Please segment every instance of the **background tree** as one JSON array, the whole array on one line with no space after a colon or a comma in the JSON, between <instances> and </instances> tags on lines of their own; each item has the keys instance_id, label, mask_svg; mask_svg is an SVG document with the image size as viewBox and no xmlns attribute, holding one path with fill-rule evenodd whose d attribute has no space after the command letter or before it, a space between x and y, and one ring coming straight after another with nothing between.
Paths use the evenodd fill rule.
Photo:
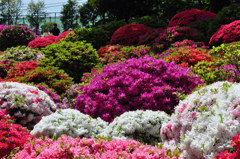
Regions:
<instances>
[{"instance_id":1,"label":"background tree","mask_svg":"<svg viewBox=\"0 0 240 159\"><path fill-rule=\"evenodd\" d=\"M45 4L43 0L39 0L39 1L35 3L32 0L28 5L27 9L28 11L27 15L27 19L29 22L31 27L39 25L40 27L40 23L44 20L45 17L43 16L46 14L45 9Z\"/></svg>"},{"instance_id":2,"label":"background tree","mask_svg":"<svg viewBox=\"0 0 240 159\"><path fill-rule=\"evenodd\" d=\"M70 28L74 29L78 27L79 26L78 21L79 16L78 9L79 7L76 0L68 0L67 4L63 5L63 10L61 12L62 15L60 19L61 19L64 29L64 30L68 30Z\"/></svg>"},{"instance_id":3,"label":"background tree","mask_svg":"<svg viewBox=\"0 0 240 159\"><path fill-rule=\"evenodd\" d=\"M1 0L0 3L0 17L1 15L0 23L3 24L3 23L8 24L16 24L19 17L21 13L21 10L20 9L22 5L22 0Z\"/></svg>"}]
</instances>

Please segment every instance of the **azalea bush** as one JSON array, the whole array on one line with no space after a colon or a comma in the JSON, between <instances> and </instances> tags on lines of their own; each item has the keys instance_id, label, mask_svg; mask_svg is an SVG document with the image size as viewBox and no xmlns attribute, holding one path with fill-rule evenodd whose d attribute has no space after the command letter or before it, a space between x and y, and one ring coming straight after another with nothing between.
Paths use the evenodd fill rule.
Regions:
<instances>
[{"instance_id":1,"label":"azalea bush","mask_svg":"<svg viewBox=\"0 0 240 159\"><path fill-rule=\"evenodd\" d=\"M35 69L28 72L23 76L19 76L14 79L15 82L28 83L35 85L39 85L46 86L49 88L53 89L56 93L60 95L66 92L66 91L73 83L73 82L72 78L67 75L64 71L56 67L47 66L45 67L38 67Z\"/></svg>"},{"instance_id":2,"label":"azalea bush","mask_svg":"<svg viewBox=\"0 0 240 159\"><path fill-rule=\"evenodd\" d=\"M138 59L133 58L112 65L108 65L103 68L101 73L92 78L89 85L83 86L81 92L78 96L75 103L76 104L75 108L86 114L88 114L94 118L101 117L103 120L111 122L115 117L120 115L127 111L134 110L161 110L170 113L179 100L179 93L188 94L199 84L204 83L199 78L191 74L187 68L180 67L172 63L167 63L160 59L155 59L149 56L144 56Z\"/></svg>"},{"instance_id":3,"label":"azalea bush","mask_svg":"<svg viewBox=\"0 0 240 159\"><path fill-rule=\"evenodd\" d=\"M160 33L164 31L164 29L159 28L157 29L150 29L144 34L140 36L139 37L139 41L138 45L146 44L151 45L155 43L155 41L154 41L158 36Z\"/></svg>"},{"instance_id":4,"label":"azalea bush","mask_svg":"<svg viewBox=\"0 0 240 159\"><path fill-rule=\"evenodd\" d=\"M118 140L112 139L114 140L107 141L100 139L74 138L64 135L55 141L46 137L42 139L37 139L25 145L23 150L17 153L12 159L23 158L35 159L46 158L64 158L68 159L73 158L96 158L100 159L113 158L151 158L172 159L177 159L180 155L177 153L167 153L167 150L163 148L159 148L147 145L144 145L136 141L132 140Z\"/></svg>"},{"instance_id":5,"label":"azalea bush","mask_svg":"<svg viewBox=\"0 0 240 159\"><path fill-rule=\"evenodd\" d=\"M110 52L105 54L105 56L100 60L105 64L110 64L126 60L127 59L134 58L138 58L145 55L151 54L150 47L144 45L140 45L138 46L128 46L122 47L118 50L110 51Z\"/></svg>"},{"instance_id":6,"label":"azalea bush","mask_svg":"<svg viewBox=\"0 0 240 159\"><path fill-rule=\"evenodd\" d=\"M0 85L0 99L1 104L0 109L6 109L10 115L14 117L16 119L16 123L18 123L29 128L30 129L32 129L34 125L40 121L43 116L49 115L55 111L56 110L56 106L55 104L46 93L40 90L36 87L25 84L14 82L1 82Z\"/></svg>"},{"instance_id":7,"label":"azalea bush","mask_svg":"<svg viewBox=\"0 0 240 159\"><path fill-rule=\"evenodd\" d=\"M7 48L14 47L20 45L26 45L31 41L34 39L35 39L35 35L29 27L22 25L13 25L15 26L11 26L4 28L0 34L0 41L1 45L0 46L0 50L6 50Z\"/></svg>"},{"instance_id":8,"label":"azalea bush","mask_svg":"<svg viewBox=\"0 0 240 159\"><path fill-rule=\"evenodd\" d=\"M12 117L10 117L5 109L1 109L3 110L0 110L0 158L2 158L6 155L10 154L11 151L15 149L21 149L23 148L25 143L29 140L31 136L27 129L18 124L13 123Z\"/></svg>"},{"instance_id":9,"label":"azalea bush","mask_svg":"<svg viewBox=\"0 0 240 159\"><path fill-rule=\"evenodd\" d=\"M69 109L61 109L50 115L43 118L38 124L33 127L35 128L31 131L31 135L32 134L39 137L42 136L53 137L53 136L58 138L59 137L64 134L75 138L78 137L88 137L88 138L97 136L107 127L108 123L100 119L101 118L94 119L87 115L81 113L77 110Z\"/></svg>"},{"instance_id":10,"label":"azalea bush","mask_svg":"<svg viewBox=\"0 0 240 159\"><path fill-rule=\"evenodd\" d=\"M169 27L178 26L185 26L193 22L198 21L202 19L204 19L211 18L211 19L216 17L216 14L212 12L208 11L201 10L197 9L192 9L190 10L186 10L178 13L173 16L170 21L168 25Z\"/></svg>"},{"instance_id":11,"label":"azalea bush","mask_svg":"<svg viewBox=\"0 0 240 159\"><path fill-rule=\"evenodd\" d=\"M6 60L23 61L38 61L42 58L44 58L44 55L39 51L35 49L30 48L25 46L15 46L17 47L12 47L5 50L3 55L0 55L0 59L2 60Z\"/></svg>"},{"instance_id":12,"label":"azalea bush","mask_svg":"<svg viewBox=\"0 0 240 159\"><path fill-rule=\"evenodd\" d=\"M65 31L63 32L54 39L55 42L59 42L60 40L65 38L68 34L73 33L75 32L73 31Z\"/></svg>"},{"instance_id":13,"label":"azalea bush","mask_svg":"<svg viewBox=\"0 0 240 159\"><path fill-rule=\"evenodd\" d=\"M107 45L105 46L100 48L97 52L98 56L101 58L105 57L107 54L111 54L109 53L115 51L120 51L120 48L124 47L120 45Z\"/></svg>"},{"instance_id":14,"label":"azalea bush","mask_svg":"<svg viewBox=\"0 0 240 159\"><path fill-rule=\"evenodd\" d=\"M163 122L167 122L169 119L168 115L164 112L158 111L145 110L147 111L139 110L135 110L137 111L129 111L124 113L118 117L115 118L114 121L107 126L100 135L109 138L109 137L117 139L132 139L138 141L142 143L146 143L152 145L154 145L160 142L161 142L160 133L160 129Z\"/></svg>"},{"instance_id":15,"label":"azalea bush","mask_svg":"<svg viewBox=\"0 0 240 159\"><path fill-rule=\"evenodd\" d=\"M240 20L237 20L229 24L223 25L222 25L218 31L214 33L210 39L209 44L214 45L219 45L223 43L228 43L236 41L239 41L240 39L239 33L240 34L239 28L240 24Z\"/></svg>"},{"instance_id":16,"label":"azalea bush","mask_svg":"<svg viewBox=\"0 0 240 159\"><path fill-rule=\"evenodd\" d=\"M76 42L62 42L55 44L50 45L43 49L42 48L43 53L45 56L45 58L41 60L41 64L44 66L53 66L58 67L66 72L69 76L73 78L75 82L79 82L80 81L83 74L83 73L91 71L91 70L99 61L98 56L95 49L93 49L92 45L83 41L80 41Z\"/></svg>"},{"instance_id":17,"label":"azalea bush","mask_svg":"<svg viewBox=\"0 0 240 159\"><path fill-rule=\"evenodd\" d=\"M169 122L163 124L161 130L161 137L165 146L173 150L177 147L186 152L186 157L193 158L212 158L215 154L220 152L224 150L228 145L230 141L232 136L237 135L238 132L240 132L240 118L239 112L240 108L239 101L240 103L239 97L240 85L237 83L221 82L217 82L213 84L205 87L204 87L188 96L185 100L180 101L178 105L175 109L175 113L171 117Z\"/></svg>"},{"instance_id":18,"label":"azalea bush","mask_svg":"<svg viewBox=\"0 0 240 159\"><path fill-rule=\"evenodd\" d=\"M129 45L137 45L139 42L139 37L144 34L148 31L148 27L144 26L146 25L138 24L129 24L125 25L116 30L113 34L110 41L111 44Z\"/></svg>"},{"instance_id":19,"label":"azalea bush","mask_svg":"<svg viewBox=\"0 0 240 159\"><path fill-rule=\"evenodd\" d=\"M40 37L35 39L30 42L29 41L28 47L35 49L38 48L36 49L40 49L52 44L56 42L50 39L45 37Z\"/></svg>"},{"instance_id":20,"label":"azalea bush","mask_svg":"<svg viewBox=\"0 0 240 159\"><path fill-rule=\"evenodd\" d=\"M232 137L232 140L230 144L231 148L230 146L227 150L225 150L222 152L218 154L216 154L214 158L217 159L235 159L240 158L240 133L240 131L237 135Z\"/></svg>"}]
</instances>

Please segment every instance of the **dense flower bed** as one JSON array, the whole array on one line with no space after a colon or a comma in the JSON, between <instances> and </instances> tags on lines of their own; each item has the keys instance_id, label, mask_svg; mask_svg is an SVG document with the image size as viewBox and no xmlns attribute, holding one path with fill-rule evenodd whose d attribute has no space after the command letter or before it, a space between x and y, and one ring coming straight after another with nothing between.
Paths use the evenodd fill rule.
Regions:
<instances>
[{"instance_id":1,"label":"dense flower bed","mask_svg":"<svg viewBox=\"0 0 240 159\"><path fill-rule=\"evenodd\" d=\"M144 34L148 31L148 27L145 26L141 24L129 24L121 27L114 32L111 38L111 39L110 43L112 44L129 45L137 45L139 42L139 37Z\"/></svg>"},{"instance_id":2,"label":"dense flower bed","mask_svg":"<svg viewBox=\"0 0 240 159\"><path fill-rule=\"evenodd\" d=\"M238 41L240 40L240 32L239 28L240 24L240 20L237 20L229 24L223 25L221 27L217 32L213 34L213 35L210 39L209 44L214 45L219 45L223 43L227 43L231 42Z\"/></svg>"},{"instance_id":3,"label":"dense flower bed","mask_svg":"<svg viewBox=\"0 0 240 159\"><path fill-rule=\"evenodd\" d=\"M217 17L216 16L216 14L212 12L208 11L201 10L197 9L190 9L192 10L188 10L180 12L173 16L170 21L168 25L169 27L178 26L185 26L192 22L198 21L202 19L213 18Z\"/></svg>"},{"instance_id":4,"label":"dense flower bed","mask_svg":"<svg viewBox=\"0 0 240 159\"><path fill-rule=\"evenodd\" d=\"M46 137L43 139L37 139L30 143L25 145L23 150L17 153L13 159L22 158L34 159L49 158L62 158L66 159L77 158L84 158L111 159L122 158L137 159L144 158L159 159L157 158L166 159L176 159L180 158L176 155L169 156L166 149L162 149L147 145L144 145L136 141L132 140L115 140L107 141L99 139L76 138L76 139L66 136L62 136L55 141Z\"/></svg>"},{"instance_id":5,"label":"dense flower bed","mask_svg":"<svg viewBox=\"0 0 240 159\"><path fill-rule=\"evenodd\" d=\"M168 123L163 123L161 131L161 136L165 146L171 149L174 149L178 147L182 150L186 151L187 156L190 158L209 158L213 157L217 153L223 151L228 145L232 136L237 135L238 132L240 132L240 117L239 113L240 107L239 103L240 91L240 85L237 83L221 82L217 82L213 84L205 87L204 87L188 96L187 98L179 102L179 105L176 107L175 112Z\"/></svg>"},{"instance_id":6,"label":"dense flower bed","mask_svg":"<svg viewBox=\"0 0 240 159\"><path fill-rule=\"evenodd\" d=\"M103 68L101 73L92 78L89 85L84 86L81 91L83 92L78 95L75 104L76 104L75 108L86 114L88 114L93 117L100 117L106 121L111 121L116 117L127 111L140 109L141 110L151 109L152 110L160 110L168 112L172 112L173 108L179 102L179 93L187 94L191 92L198 84L202 83L199 78L191 74L187 68L180 67L172 63L167 63L160 59L155 59L149 56L144 56L138 59L135 58L111 65L108 65Z\"/></svg>"}]
</instances>

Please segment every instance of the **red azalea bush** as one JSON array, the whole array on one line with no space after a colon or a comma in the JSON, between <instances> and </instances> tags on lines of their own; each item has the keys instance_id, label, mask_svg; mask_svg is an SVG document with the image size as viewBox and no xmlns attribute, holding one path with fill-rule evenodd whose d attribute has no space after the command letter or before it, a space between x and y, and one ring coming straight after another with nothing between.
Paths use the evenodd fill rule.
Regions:
<instances>
[{"instance_id":1,"label":"red azalea bush","mask_svg":"<svg viewBox=\"0 0 240 159\"><path fill-rule=\"evenodd\" d=\"M112 44L129 45L137 45L139 42L139 37L147 32L149 28L144 25L140 24L129 24L121 27L114 32L111 38L111 39L110 43Z\"/></svg>"},{"instance_id":2,"label":"red azalea bush","mask_svg":"<svg viewBox=\"0 0 240 159\"><path fill-rule=\"evenodd\" d=\"M164 148L159 148L147 145L145 145L133 140L119 140L113 139L110 141L106 141L101 139L87 138L74 138L64 135L55 141L46 137L42 139L36 139L29 143L24 146L24 149L17 153L13 159L23 158L34 159L52 158L55 159L71 159L75 158L78 159L82 158L86 159L90 158L103 159L115 159L119 158L134 159L141 159L145 158L152 159L179 159L179 153L173 153L169 152Z\"/></svg>"},{"instance_id":3,"label":"red azalea bush","mask_svg":"<svg viewBox=\"0 0 240 159\"><path fill-rule=\"evenodd\" d=\"M55 42L59 42L61 39L65 38L68 34L73 33L75 32L73 31L66 31L62 33L56 37Z\"/></svg>"},{"instance_id":4,"label":"red azalea bush","mask_svg":"<svg viewBox=\"0 0 240 159\"><path fill-rule=\"evenodd\" d=\"M159 28L161 29L150 29L144 34L139 37L139 43L138 43L139 45L144 44L153 44L155 39L156 39L161 32L163 32L163 29Z\"/></svg>"},{"instance_id":5,"label":"red azalea bush","mask_svg":"<svg viewBox=\"0 0 240 159\"><path fill-rule=\"evenodd\" d=\"M173 27L169 27L159 34L157 38L153 41L155 41L155 43L159 43L165 45L163 46L168 47L173 43L177 41L181 41L185 39L195 39L198 35L198 31L196 29L192 29L188 27L181 27L175 26Z\"/></svg>"},{"instance_id":6,"label":"red azalea bush","mask_svg":"<svg viewBox=\"0 0 240 159\"><path fill-rule=\"evenodd\" d=\"M188 50L179 52L179 54L172 56L166 58L167 61L171 62L173 61L180 66L187 67L192 66L196 64L200 61L205 61L210 62L211 60L211 55L210 55L203 51L199 51L199 50L194 49L192 50Z\"/></svg>"},{"instance_id":7,"label":"red azalea bush","mask_svg":"<svg viewBox=\"0 0 240 159\"><path fill-rule=\"evenodd\" d=\"M191 23L192 22L198 21L202 19L213 18L217 17L216 16L216 14L212 12L208 11L201 10L197 9L193 9L189 10L183 11L179 13L177 13L177 14L173 16L168 25L169 27L178 26L185 26Z\"/></svg>"},{"instance_id":8,"label":"red azalea bush","mask_svg":"<svg viewBox=\"0 0 240 159\"><path fill-rule=\"evenodd\" d=\"M228 43L236 41L239 41L240 39L240 20L237 20L229 24L223 25L221 27L217 32L213 34L213 35L210 39L209 44L214 45L219 45L223 43Z\"/></svg>"},{"instance_id":9,"label":"red azalea bush","mask_svg":"<svg viewBox=\"0 0 240 159\"><path fill-rule=\"evenodd\" d=\"M97 51L98 56L102 58L107 54L114 51L119 51L121 47L124 47L120 45L107 45L101 48Z\"/></svg>"},{"instance_id":10,"label":"red azalea bush","mask_svg":"<svg viewBox=\"0 0 240 159\"><path fill-rule=\"evenodd\" d=\"M220 153L215 155L215 159L236 159L240 158L240 131L237 136L233 136L232 139L231 144L230 142L231 148L230 150L226 150Z\"/></svg>"},{"instance_id":11,"label":"red azalea bush","mask_svg":"<svg viewBox=\"0 0 240 159\"><path fill-rule=\"evenodd\" d=\"M28 44L28 47L30 47L34 49L36 48L39 49L43 48L51 44L55 43L55 42L51 40L53 39L43 37L44 38L37 38L32 41Z\"/></svg>"},{"instance_id":12,"label":"red azalea bush","mask_svg":"<svg viewBox=\"0 0 240 159\"><path fill-rule=\"evenodd\" d=\"M28 72L37 68L39 64L39 61L28 61L24 62L21 62L16 64L9 69L8 74L6 78L9 80L12 80L10 79L14 78L18 77L23 76Z\"/></svg>"},{"instance_id":13,"label":"red azalea bush","mask_svg":"<svg viewBox=\"0 0 240 159\"><path fill-rule=\"evenodd\" d=\"M43 37L51 41L55 42L57 37L58 36L51 35L47 35Z\"/></svg>"},{"instance_id":14,"label":"red azalea bush","mask_svg":"<svg viewBox=\"0 0 240 159\"><path fill-rule=\"evenodd\" d=\"M82 86L81 92L78 96L75 102L75 109L79 110L83 113L87 114L95 118L99 117L106 121L111 122L116 117L127 111L136 110L161 110L170 113L172 112L174 107L179 101L179 93L188 94L199 84L204 83L199 78L191 74L188 68L180 67L172 63L168 63L160 59L156 59L149 56L143 56L138 59L136 58L129 59L115 64L105 66L102 70L102 72L93 77L89 85Z\"/></svg>"},{"instance_id":15,"label":"red azalea bush","mask_svg":"<svg viewBox=\"0 0 240 159\"><path fill-rule=\"evenodd\" d=\"M30 134L27 130L27 129L18 124L14 124L12 120L13 118L8 116L8 114L6 110L4 109L2 110L0 110L0 158L3 158L4 156L9 154L12 150L17 149L22 149L24 144L28 141L31 135Z\"/></svg>"}]
</instances>

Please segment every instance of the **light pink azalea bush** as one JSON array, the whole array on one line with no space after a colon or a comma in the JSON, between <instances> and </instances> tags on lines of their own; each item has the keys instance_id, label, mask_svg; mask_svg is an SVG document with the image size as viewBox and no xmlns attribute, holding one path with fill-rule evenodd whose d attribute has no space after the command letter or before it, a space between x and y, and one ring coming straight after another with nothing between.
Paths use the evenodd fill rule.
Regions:
<instances>
[{"instance_id":1,"label":"light pink azalea bush","mask_svg":"<svg viewBox=\"0 0 240 159\"><path fill-rule=\"evenodd\" d=\"M136 140L140 142L149 144L154 145L162 141L159 134L162 123L165 122L169 121L169 117L165 112L157 111L146 110L146 111L141 110L137 110L135 111L130 111L126 112L118 117L115 118L114 121L107 126L100 135L108 138L111 137L117 139L131 139Z\"/></svg>"},{"instance_id":2,"label":"light pink azalea bush","mask_svg":"<svg viewBox=\"0 0 240 159\"><path fill-rule=\"evenodd\" d=\"M31 135L32 134L39 137L39 136L43 136L54 137L52 136L58 137L64 134L70 136L77 138L75 137L93 137L97 136L107 127L108 123L100 119L101 118L94 119L87 115L83 114L77 110L71 109L59 109L59 110L52 114L48 116L42 118L42 119L39 123L35 125L33 130L31 131Z\"/></svg>"},{"instance_id":3,"label":"light pink azalea bush","mask_svg":"<svg viewBox=\"0 0 240 159\"><path fill-rule=\"evenodd\" d=\"M16 120L16 122L31 129L36 123L40 121L43 116L49 115L55 111L56 110L56 106L55 104L46 93L40 90L36 87L25 84L14 82L1 82L0 85L0 109L6 109L10 115L14 117Z\"/></svg>"},{"instance_id":4,"label":"light pink azalea bush","mask_svg":"<svg viewBox=\"0 0 240 159\"><path fill-rule=\"evenodd\" d=\"M56 159L73 159L71 158L80 159L94 158L99 159L116 159L120 158L133 159L178 159L179 157L177 153L169 156L166 149L162 148L162 149L148 145L144 145L136 141L132 140L116 140L114 139L110 141L101 140L101 139L74 138L67 136L62 136L55 141L46 137L42 139L37 139L31 142L32 143L25 144L24 149L17 153L13 159L24 159L22 158L31 159L43 159L47 158Z\"/></svg>"},{"instance_id":5,"label":"light pink azalea bush","mask_svg":"<svg viewBox=\"0 0 240 159\"><path fill-rule=\"evenodd\" d=\"M175 109L175 113L171 117L170 121L162 125L161 132L161 137L163 141L165 147L172 149L180 148L182 150L186 152L188 158L200 159L205 158L209 159L213 157L217 153L223 151L228 145L230 141L232 136L236 135L240 130L240 84L236 83L224 82L217 82L213 84L205 87L204 87L188 96L187 98L179 102L178 106Z\"/></svg>"}]
</instances>

